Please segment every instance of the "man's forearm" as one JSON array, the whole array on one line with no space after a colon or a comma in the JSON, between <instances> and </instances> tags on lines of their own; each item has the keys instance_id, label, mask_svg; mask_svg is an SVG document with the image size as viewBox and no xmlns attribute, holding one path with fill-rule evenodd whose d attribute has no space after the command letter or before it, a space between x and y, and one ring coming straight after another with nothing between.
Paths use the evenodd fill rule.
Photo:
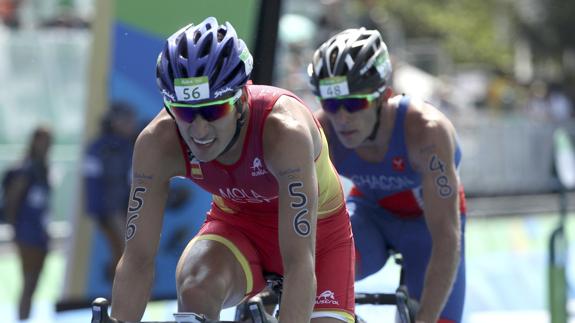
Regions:
<instances>
[{"instance_id":1,"label":"man's forearm","mask_svg":"<svg viewBox=\"0 0 575 323\"><path fill-rule=\"evenodd\" d=\"M292 323L309 322L315 304L316 286L316 280L313 268L302 267L294 269L289 272L284 273L283 291L282 296L280 320L281 323Z\"/></svg>"},{"instance_id":2,"label":"man's forearm","mask_svg":"<svg viewBox=\"0 0 575 323\"><path fill-rule=\"evenodd\" d=\"M154 275L154 270L153 266L143 266L139 268L132 268L132 271L121 259L114 279L112 298L112 317L122 320L129 321L139 321L143 316L150 293Z\"/></svg>"},{"instance_id":3,"label":"man's forearm","mask_svg":"<svg viewBox=\"0 0 575 323\"><path fill-rule=\"evenodd\" d=\"M449 247L449 251L443 250L439 246L432 251L425 277L424 285L420 302L420 308L416 318L418 322L434 323L438 320L439 316L449 297L460 261L460 257L459 248Z\"/></svg>"}]
</instances>

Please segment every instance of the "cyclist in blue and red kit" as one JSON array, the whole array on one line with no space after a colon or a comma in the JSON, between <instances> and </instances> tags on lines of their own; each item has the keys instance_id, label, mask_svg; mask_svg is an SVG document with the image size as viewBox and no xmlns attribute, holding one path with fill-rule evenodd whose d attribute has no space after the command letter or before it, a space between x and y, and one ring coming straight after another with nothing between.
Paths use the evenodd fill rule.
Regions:
<instances>
[{"instance_id":1,"label":"cyclist in blue and red kit","mask_svg":"<svg viewBox=\"0 0 575 323\"><path fill-rule=\"evenodd\" d=\"M391 249L403 254L405 277L409 292L421 303L416 318L418 322L460 322L464 303L465 283L464 241L465 197L457 170L461 159L461 153L453 125L441 112L430 104L404 95L393 96L390 83L392 70L387 48L378 30L347 29L330 38L316 50L308 70L314 93L319 97L322 108L316 114L326 132L332 160L339 173L354 182L347 203L351 218L356 248L356 279L361 279L376 272L385 265Z\"/></svg>"}]
</instances>

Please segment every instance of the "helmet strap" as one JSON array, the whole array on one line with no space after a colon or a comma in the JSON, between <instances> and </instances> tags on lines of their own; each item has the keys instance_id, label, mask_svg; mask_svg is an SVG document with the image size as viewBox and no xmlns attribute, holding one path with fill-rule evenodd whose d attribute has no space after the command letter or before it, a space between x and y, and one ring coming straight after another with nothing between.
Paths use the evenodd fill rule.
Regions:
<instances>
[{"instance_id":1,"label":"helmet strap","mask_svg":"<svg viewBox=\"0 0 575 323\"><path fill-rule=\"evenodd\" d=\"M220 154L218 157L224 154L231 149L231 148L237 141L239 137L242 128L245 122L245 111L243 108L243 104L240 104L241 109L240 116L236 121L236 128L234 134L232 138L225 148ZM242 102L241 100L238 102Z\"/></svg>"},{"instance_id":2,"label":"helmet strap","mask_svg":"<svg viewBox=\"0 0 575 323\"><path fill-rule=\"evenodd\" d=\"M164 103L164 108L165 110L175 122L175 118L174 116L165 104Z\"/></svg>"},{"instance_id":3,"label":"helmet strap","mask_svg":"<svg viewBox=\"0 0 575 323\"><path fill-rule=\"evenodd\" d=\"M371 133L365 140L366 141L373 141L375 138L377 134L380 124L381 106L381 104L378 104L376 114L376 123L375 123Z\"/></svg>"},{"instance_id":4,"label":"helmet strap","mask_svg":"<svg viewBox=\"0 0 575 323\"><path fill-rule=\"evenodd\" d=\"M369 141L373 141L377 135L378 129L379 131L380 121L381 110L382 108L383 102L387 101L392 95L392 91L388 86L383 92L378 101L376 115L376 122L370 134L364 141L365 142Z\"/></svg>"}]
</instances>

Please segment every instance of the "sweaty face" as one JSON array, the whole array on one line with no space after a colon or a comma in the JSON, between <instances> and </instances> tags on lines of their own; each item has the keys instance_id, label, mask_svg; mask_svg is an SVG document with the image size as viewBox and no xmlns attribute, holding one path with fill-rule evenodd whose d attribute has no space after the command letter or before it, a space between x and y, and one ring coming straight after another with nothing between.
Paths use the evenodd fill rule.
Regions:
<instances>
[{"instance_id":1,"label":"sweaty face","mask_svg":"<svg viewBox=\"0 0 575 323\"><path fill-rule=\"evenodd\" d=\"M209 122L199 115L191 122L186 122L175 117L178 128L184 139L194 156L203 162L209 162L219 157L232 139L236 129L236 121L239 117L239 113L229 113L219 119Z\"/></svg>"},{"instance_id":2,"label":"sweaty face","mask_svg":"<svg viewBox=\"0 0 575 323\"><path fill-rule=\"evenodd\" d=\"M377 117L376 101L374 101L369 108L351 113L341 107L336 113L326 113L340 141L346 148L353 149L361 146L364 142L371 134L375 125Z\"/></svg>"}]
</instances>

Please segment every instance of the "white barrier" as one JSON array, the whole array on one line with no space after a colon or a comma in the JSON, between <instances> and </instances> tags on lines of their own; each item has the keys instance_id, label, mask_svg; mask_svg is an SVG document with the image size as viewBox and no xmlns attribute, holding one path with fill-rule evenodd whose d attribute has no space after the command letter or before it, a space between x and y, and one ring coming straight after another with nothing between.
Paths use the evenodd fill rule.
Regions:
<instances>
[{"instance_id":1,"label":"white barrier","mask_svg":"<svg viewBox=\"0 0 575 323\"><path fill-rule=\"evenodd\" d=\"M553 173L553 154L552 142L553 132L557 125L549 123L534 122L525 117L504 117L502 118L476 118L471 122L456 124L463 153L463 159L460 171L462 181L466 189L466 193L471 196L542 193L554 191L559 188L558 182ZM574 128L572 123L568 129Z\"/></svg>"}]
</instances>

